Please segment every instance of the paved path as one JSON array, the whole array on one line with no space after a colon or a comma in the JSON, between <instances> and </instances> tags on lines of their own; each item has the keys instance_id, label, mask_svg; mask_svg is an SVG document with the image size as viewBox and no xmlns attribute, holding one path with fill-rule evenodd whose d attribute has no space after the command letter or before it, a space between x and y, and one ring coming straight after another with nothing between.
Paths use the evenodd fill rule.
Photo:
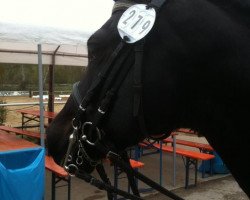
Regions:
<instances>
[{"instance_id":1,"label":"paved path","mask_svg":"<svg viewBox=\"0 0 250 200\"><path fill-rule=\"evenodd\" d=\"M186 189L183 188L183 181L181 181L182 185L181 187L177 187L178 189L170 190L186 200L249 200L249 199L240 188L236 182L231 175L228 175L223 177L216 177L218 178L198 182L197 186ZM101 191L94 187L77 178L72 178L72 192L71 196L73 200L107 200L106 193L103 191ZM169 200L169 198L161 194L155 192L151 190L150 192L142 194L144 200ZM51 190L50 186L51 182L51 174L47 172L46 175L46 187L47 185L46 194L46 200L51 200ZM57 189L57 199L63 200L67 200L66 187L62 187ZM125 179L119 181L121 185L128 185L125 183ZM126 186L122 188L126 191ZM170 185L168 185L167 188L170 189ZM138 184L143 187L142 183Z\"/></svg>"},{"instance_id":2,"label":"paved path","mask_svg":"<svg viewBox=\"0 0 250 200\"><path fill-rule=\"evenodd\" d=\"M249 200L249 199L245 194L239 187L238 185L232 177L233 176L230 176L215 180L213 180L209 181L198 184L197 186L189 189L184 189L182 188L174 190L173 192L186 200ZM144 198L147 200L167 200L170 199L166 197L161 194L155 194Z\"/></svg>"}]
</instances>

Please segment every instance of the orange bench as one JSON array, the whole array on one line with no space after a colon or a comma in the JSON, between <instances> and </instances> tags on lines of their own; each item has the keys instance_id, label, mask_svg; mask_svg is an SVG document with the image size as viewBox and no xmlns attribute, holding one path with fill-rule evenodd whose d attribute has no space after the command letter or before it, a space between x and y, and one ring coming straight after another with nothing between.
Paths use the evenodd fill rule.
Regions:
<instances>
[{"instance_id":1,"label":"orange bench","mask_svg":"<svg viewBox=\"0 0 250 200\"><path fill-rule=\"evenodd\" d=\"M209 160L212 161L215 157L214 155L206 153L192 151L179 148L176 148L176 154L186 158L185 167L186 171L185 182L185 188L188 188L189 184L189 174L190 166L193 165L195 166L195 181L194 185L198 184L197 183L197 178L198 164L198 160L205 161ZM173 147L162 144L163 145L157 144L152 145L156 148L164 152L166 152L173 153L174 151ZM202 172L202 177L204 177L205 173L205 171Z\"/></svg>"},{"instance_id":2,"label":"orange bench","mask_svg":"<svg viewBox=\"0 0 250 200\"><path fill-rule=\"evenodd\" d=\"M29 131L17 128L6 126L0 126L0 130L7 132L11 132L19 135L23 135L34 138L39 139L41 138L40 133L38 132ZM46 136L45 137L46 139Z\"/></svg>"},{"instance_id":3,"label":"orange bench","mask_svg":"<svg viewBox=\"0 0 250 200\"><path fill-rule=\"evenodd\" d=\"M54 162L53 158L49 156L45 156L45 168L50 171L52 172L52 177L51 192L52 190L51 199L54 200L55 200L56 194L56 184L61 181L63 181L67 183L66 186L68 186L68 200L70 200L71 186L71 178L68 173L69 172L66 172L64 168L58 165Z\"/></svg>"},{"instance_id":4,"label":"orange bench","mask_svg":"<svg viewBox=\"0 0 250 200\"><path fill-rule=\"evenodd\" d=\"M214 158L215 158L215 156L211 154L204 153L192 151L184 149L178 148L176 148L176 154L187 157L194 159L202 160L207 161L205 160L210 160ZM173 153L173 147L169 146L167 146L163 144L161 148L161 145L157 143L158 144L154 144L153 146L160 150L164 151L165 152Z\"/></svg>"},{"instance_id":5,"label":"orange bench","mask_svg":"<svg viewBox=\"0 0 250 200\"><path fill-rule=\"evenodd\" d=\"M45 168L50 171L52 172L52 200L55 200L55 193L56 185L59 181L63 180L63 181L67 182L68 190L68 200L70 200L71 184L71 179L68 173L69 172L66 172L64 168L56 164L52 157L48 156L45 156ZM133 168L140 168L144 166L144 163L130 159L130 163ZM117 183L116 187L118 185L118 181Z\"/></svg>"},{"instance_id":6,"label":"orange bench","mask_svg":"<svg viewBox=\"0 0 250 200\"><path fill-rule=\"evenodd\" d=\"M130 160L130 164L133 169L138 168L136 169L144 167L144 163L142 163L142 162L131 159Z\"/></svg>"},{"instance_id":7,"label":"orange bench","mask_svg":"<svg viewBox=\"0 0 250 200\"><path fill-rule=\"evenodd\" d=\"M195 131L190 129L184 128L180 128L176 130L175 129L174 134L176 132L180 132L190 134L196 135L199 134Z\"/></svg>"},{"instance_id":8,"label":"orange bench","mask_svg":"<svg viewBox=\"0 0 250 200\"><path fill-rule=\"evenodd\" d=\"M198 148L201 152L212 152L213 150L213 149L209 144L205 144L196 142L188 141L189 140L176 139L176 144L192 147ZM173 139L169 137L170 138L163 139L163 142L166 143L173 143Z\"/></svg>"},{"instance_id":9,"label":"orange bench","mask_svg":"<svg viewBox=\"0 0 250 200\"><path fill-rule=\"evenodd\" d=\"M190 166L193 165L195 166L195 181L194 185L198 184L197 183L197 178L198 164L198 160L204 161L208 160L213 161L211 160L215 158L215 156L211 154L193 151L179 148L176 148L176 154L186 158L185 167L186 172L185 179L185 188L188 188L189 184L189 174ZM143 143L139 143L139 146L144 148L155 149L161 152L162 151L163 152L174 153L174 150L172 146L168 146L163 144L146 142L141 142ZM205 171L202 172L202 177L206 176L205 175ZM162 156L162 154L159 155ZM162 158L159 159L162 160ZM162 165L162 163L159 164Z\"/></svg>"}]
</instances>

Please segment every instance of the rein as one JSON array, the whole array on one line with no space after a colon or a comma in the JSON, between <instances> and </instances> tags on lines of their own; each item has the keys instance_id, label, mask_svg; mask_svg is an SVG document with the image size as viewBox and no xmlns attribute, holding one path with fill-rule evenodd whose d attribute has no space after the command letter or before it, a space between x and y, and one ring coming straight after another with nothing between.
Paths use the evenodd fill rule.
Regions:
<instances>
[{"instance_id":1,"label":"rein","mask_svg":"<svg viewBox=\"0 0 250 200\"><path fill-rule=\"evenodd\" d=\"M113 99L127 75L132 66L134 66L134 113L133 111L134 117L138 120L141 130L145 137L148 136L143 115L142 104L142 76L141 78L144 38L132 45L126 42L130 39L124 36L104 65L102 70L98 75L97 79L93 82L84 98L82 98L78 88L79 82L74 84L73 89L73 98L78 106L78 109L76 114L72 121L73 131L69 138L69 144L64 162L64 168L68 171L71 176L76 176L97 187L108 192L108 199L112 200L112 193L118 194L128 199L140 199L138 190L132 188L135 195L126 192L113 187L108 179L102 163L102 161L91 158L86 151L86 146L90 146L110 160L117 165L130 176L135 177L155 189L173 199L182 200L181 198L153 181L131 167L128 162L124 162L120 155L107 144L103 140L105 132L101 129L103 119L108 110L111 105ZM105 89L103 97L96 112L94 119L91 121L85 121L86 117L86 111L95 97L103 87L105 84ZM83 170L79 171L79 167L86 161L90 167L96 168L103 181L100 181ZM121 1L116 1L113 11L122 10L129 7L134 4L130 1ZM159 10L166 0L153 0L147 5L147 9L154 7L155 10ZM135 63L123 65L129 56L131 51L131 46L134 46L135 58ZM73 157L76 153L76 158L74 163ZM77 149L74 155L73 154L76 145ZM116 58L119 56L118 61Z\"/></svg>"}]
</instances>

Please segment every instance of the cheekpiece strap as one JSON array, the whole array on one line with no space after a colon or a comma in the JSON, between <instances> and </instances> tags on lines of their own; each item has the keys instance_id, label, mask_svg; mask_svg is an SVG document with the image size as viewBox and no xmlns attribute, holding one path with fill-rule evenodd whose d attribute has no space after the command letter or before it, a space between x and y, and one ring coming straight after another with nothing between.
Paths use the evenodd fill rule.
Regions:
<instances>
[{"instance_id":1,"label":"cheekpiece strap","mask_svg":"<svg viewBox=\"0 0 250 200\"><path fill-rule=\"evenodd\" d=\"M73 98L76 103L76 105L80 105L82 100L82 97L80 93L79 92L78 88L79 82L77 82L73 84L73 91L72 95L73 93Z\"/></svg>"},{"instance_id":2,"label":"cheekpiece strap","mask_svg":"<svg viewBox=\"0 0 250 200\"><path fill-rule=\"evenodd\" d=\"M150 8L152 7L156 9L157 10L159 10L166 1L167 0L152 0L148 5L147 7Z\"/></svg>"}]
</instances>

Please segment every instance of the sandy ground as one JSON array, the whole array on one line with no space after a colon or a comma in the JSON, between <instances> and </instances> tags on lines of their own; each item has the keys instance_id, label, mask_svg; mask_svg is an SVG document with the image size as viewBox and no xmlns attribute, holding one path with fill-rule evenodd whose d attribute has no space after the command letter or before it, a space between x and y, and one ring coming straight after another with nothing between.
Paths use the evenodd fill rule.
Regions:
<instances>
[{"instance_id":1,"label":"sandy ground","mask_svg":"<svg viewBox=\"0 0 250 200\"><path fill-rule=\"evenodd\" d=\"M202 178L200 172L198 175L198 183L196 187L192 187L188 189L184 189L185 170L182 157L177 156L176 177L176 186L173 185L173 155L166 153L163 158L163 172L162 176L163 180L163 186L187 200L245 200L249 199L240 188L234 179L230 174L226 175L218 174L204 178ZM72 178L71 200L106 200L106 193L92 186L77 178ZM141 172L156 182L159 182L159 154L153 154L148 156L144 156L140 159L146 166L139 170ZM16 110L21 109L39 109L39 106L8 106L8 114L6 122L6 125L13 126L21 126L21 114L17 113ZM165 196L154 191L144 184L139 181L139 187L142 192L144 199L152 200L157 199L159 200L170 199ZM26 97L0 97L0 98L8 103L35 102L39 100ZM46 170L46 193L45 200L51 200L51 173ZM183 139L205 143L207 143L206 139L202 137L197 137L192 135L180 134L176 137ZM67 187L58 187L56 193L56 199L61 200L67 199ZM105 167L110 178L111 182L113 182L113 167L105 163ZM126 179L119 179L119 188L122 189L127 190L127 183ZM190 169L190 182L194 182L194 170ZM55 105L55 111L58 112L63 108L63 104ZM94 175L98 177L95 172ZM66 99L62 100L66 102Z\"/></svg>"},{"instance_id":2,"label":"sandy ground","mask_svg":"<svg viewBox=\"0 0 250 200\"><path fill-rule=\"evenodd\" d=\"M20 126L21 124L21 114L15 111L22 109L28 109L39 110L39 105L23 105L21 106L8 106L6 107L8 111L7 112L7 118L5 124L9 126ZM37 99L26 97L0 97L0 99L6 102L7 103L24 103L35 102L39 102L39 100ZM55 112L59 112L62 108L65 105L63 104L55 104ZM64 98L60 101L66 101L67 99L68 98ZM47 109L47 105L44 105L45 109L46 111Z\"/></svg>"}]
</instances>

